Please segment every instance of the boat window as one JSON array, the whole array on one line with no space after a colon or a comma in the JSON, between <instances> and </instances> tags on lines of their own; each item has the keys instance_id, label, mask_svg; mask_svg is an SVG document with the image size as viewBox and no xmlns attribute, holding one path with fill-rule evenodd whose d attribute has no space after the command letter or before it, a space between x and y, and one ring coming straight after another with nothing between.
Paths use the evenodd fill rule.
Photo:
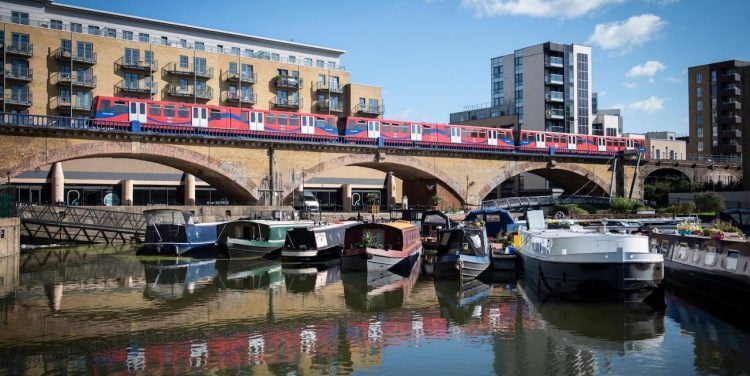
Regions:
<instances>
[{"instance_id":1,"label":"boat window","mask_svg":"<svg viewBox=\"0 0 750 376\"><path fill-rule=\"evenodd\" d=\"M661 252L662 252L667 254L667 258L670 258L672 253L671 254L671 250L669 247L669 241L667 240L662 240L661 245Z\"/></svg>"},{"instance_id":2,"label":"boat window","mask_svg":"<svg viewBox=\"0 0 750 376\"><path fill-rule=\"evenodd\" d=\"M650 243L650 252L653 253L659 253L658 241L656 239L652 239Z\"/></svg>"},{"instance_id":3,"label":"boat window","mask_svg":"<svg viewBox=\"0 0 750 376\"><path fill-rule=\"evenodd\" d=\"M687 249L688 247L686 243L680 243L677 248L678 252L677 254L677 258L681 260L686 260L687 258Z\"/></svg>"},{"instance_id":4,"label":"boat window","mask_svg":"<svg viewBox=\"0 0 750 376\"><path fill-rule=\"evenodd\" d=\"M738 251L730 250L727 253L726 269L730 271L736 271L737 267L738 257Z\"/></svg>"},{"instance_id":5,"label":"boat window","mask_svg":"<svg viewBox=\"0 0 750 376\"><path fill-rule=\"evenodd\" d=\"M485 222L501 222L501 219L499 214L486 214L485 217Z\"/></svg>"},{"instance_id":6,"label":"boat window","mask_svg":"<svg viewBox=\"0 0 750 376\"><path fill-rule=\"evenodd\" d=\"M692 259L693 263L698 263L700 259L701 253L701 252L700 248L696 245L693 249L693 255Z\"/></svg>"},{"instance_id":7,"label":"boat window","mask_svg":"<svg viewBox=\"0 0 750 376\"><path fill-rule=\"evenodd\" d=\"M715 265L716 261L717 254L716 253L716 247L712 246L708 246L707 249L707 253L704 258L704 262L706 266L711 266Z\"/></svg>"},{"instance_id":8,"label":"boat window","mask_svg":"<svg viewBox=\"0 0 750 376\"><path fill-rule=\"evenodd\" d=\"M364 229L362 236L362 242L366 247L371 248L383 248L384 242L384 230L380 229Z\"/></svg>"}]
</instances>

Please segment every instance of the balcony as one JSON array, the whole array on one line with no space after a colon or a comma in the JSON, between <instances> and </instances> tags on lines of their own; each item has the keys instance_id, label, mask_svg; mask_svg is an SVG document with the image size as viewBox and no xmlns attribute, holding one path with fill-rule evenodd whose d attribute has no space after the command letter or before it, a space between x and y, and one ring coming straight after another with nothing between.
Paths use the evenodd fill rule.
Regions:
<instances>
[{"instance_id":1,"label":"balcony","mask_svg":"<svg viewBox=\"0 0 750 376\"><path fill-rule=\"evenodd\" d=\"M560 120L564 119L564 109L549 109L545 111L546 118L549 119L555 119Z\"/></svg>"},{"instance_id":2,"label":"balcony","mask_svg":"<svg viewBox=\"0 0 750 376\"><path fill-rule=\"evenodd\" d=\"M271 107L285 108L294 109L298 109L302 107L303 103L302 99L294 98L282 98L274 97L270 102Z\"/></svg>"},{"instance_id":3,"label":"balcony","mask_svg":"<svg viewBox=\"0 0 750 376\"><path fill-rule=\"evenodd\" d=\"M115 63L120 69L138 71L153 72L157 71L158 65L158 61L155 60L150 62L149 61L126 59L122 57L115 62Z\"/></svg>"},{"instance_id":4,"label":"balcony","mask_svg":"<svg viewBox=\"0 0 750 376\"><path fill-rule=\"evenodd\" d=\"M741 107L741 102L734 100L729 100L731 101L722 102L720 105L720 109L723 110L731 111L736 110L741 110L742 106Z\"/></svg>"},{"instance_id":5,"label":"balcony","mask_svg":"<svg viewBox=\"0 0 750 376\"><path fill-rule=\"evenodd\" d=\"M23 81L30 82L33 78L33 72L31 68L25 67L20 67L16 66L14 67L6 68L5 73L6 79L11 80Z\"/></svg>"},{"instance_id":6,"label":"balcony","mask_svg":"<svg viewBox=\"0 0 750 376\"><path fill-rule=\"evenodd\" d=\"M17 106L28 107L32 105L32 94L29 92L11 92L5 94L4 100L6 105L13 105Z\"/></svg>"},{"instance_id":7,"label":"balcony","mask_svg":"<svg viewBox=\"0 0 750 376\"><path fill-rule=\"evenodd\" d=\"M725 144L720 146L721 154L740 154L742 153L742 149L741 144L733 143L735 144Z\"/></svg>"},{"instance_id":8,"label":"balcony","mask_svg":"<svg viewBox=\"0 0 750 376\"><path fill-rule=\"evenodd\" d=\"M257 80L257 74L250 72L223 71L225 81L233 82L237 82L250 84L254 84Z\"/></svg>"},{"instance_id":9,"label":"balcony","mask_svg":"<svg viewBox=\"0 0 750 376\"><path fill-rule=\"evenodd\" d=\"M317 104L317 108L319 112L334 112L339 113L343 112L343 104L340 102L333 102L326 100L322 101L318 101Z\"/></svg>"},{"instance_id":10,"label":"balcony","mask_svg":"<svg viewBox=\"0 0 750 376\"><path fill-rule=\"evenodd\" d=\"M252 92L248 93L243 93L236 91L229 91L224 93L224 101L229 102L235 104L237 103L242 104L248 104L252 105L257 103L257 94Z\"/></svg>"},{"instance_id":11,"label":"balcony","mask_svg":"<svg viewBox=\"0 0 750 376\"><path fill-rule=\"evenodd\" d=\"M58 85L71 85L75 87L92 88L96 88L96 77L92 75L88 74L79 75L78 72L73 72L72 74L68 73L58 73L58 77L57 81Z\"/></svg>"},{"instance_id":12,"label":"balcony","mask_svg":"<svg viewBox=\"0 0 750 376\"><path fill-rule=\"evenodd\" d=\"M545 93L545 97L546 101L555 102L564 102L564 93L562 92L553 91L549 91Z\"/></svg>"},{"instance_id":13,"label":"balcony","mask_svg":"<svg viewBox=\"0 0 750 376\"><path fill-rule=\"evenodd\" d=\"M557 74L549 74L545 76L545 83L551 85L563 85L564 83L563 75Z\"/></svg>"},{"instance_id":14,"label":"balcony","mask_svg":"<svg viewBox=\"0 0 750 376\"><path fill-rule=\"evenodd\" d=\"M333 94L343 94L344 90L342 85L337 84L331 85L330 83L326 82L317 82L316 85L316 90L319 91L329 92Z\"/></svg>"},{"instance_id":15,"label":"balcony","mask_svg":"<svg viewBox=\"0 0 750 376\"><path fill-rule=\"evenodd\" d=\"M563 57L553 56L547 56L545 59L545 67L563 68L564 64Z\"/></svg>"},{"instance_id":16,"label":"balcony","mask_svg":"<svg viewBox=\"0 0 750 376\"><path fill-rule=\"evenodd\" d=\"M303 86L302 79L297 77L287 76L276 76L275 84L278 88L301 89Z\"/></svg>"},{"instance_id":17,"label":"balcony","mask_svg":"<svg viewBox=\"0 0 750 376\"><path fill-rule=\"evenodd\" d=\"M5 46L5 52L7 55L11 55L29 57L33 57L33 44L23 43L22 44L8 45Z\"/></svg>"},{"instance_id":18,"label":"balcony","mask_svg":"<svg viewBox=\"0 0 750 376\"><path fill-rule=\"evenodd\" d=\"M193 86L183 87L174 84L170 84L167 88L167 93L172 96L177 97L193 98L205 100L209 100L213 98L212 87L207 87L204 89L197 89Z\"/></svg>"},{"instance_id":19,"label":"balcony","mask_svg":"<svg viewBox=\"0 0 750 376\"><path fill-rule=\"evenodd\" d=\"M58 60L63 61L72 61L76 63L89 64L96 64L97 60L97 56L95 52L87 53L81 50L71 50L60 48L58 48L54 54Z\"/></svg>"},{"instance_id":20,"label":"balcony","mask_svg":"<svg viewBox=\"0 0 750 376\"><path fill-rule=\"evenodd\" d=\"M728 116L723 116L720 118L720 122L724 124L741 124L742 120L741 116L737 115L730 115Z\"/></svg>"},{"instance_id":21,"label":"balcony","mask_svg":"<svg viewBox=\"0 0 750 376\"><path fill-rule=\"evenodd\" d=\"M117 89L123 92L133 94L149 95L153 95L157 93L158 85L156 82L151 83L143 82L129 82L121 81L115 85Z\"/></svg>"},{"instance_id":22,"label":"balcony","mask_svg":"<svg viewBox=\"0 0 750 376\"><path fill-rule=\"evenodd\" d=\"M69 110L86 112L91 110L92 103L90 98L85 98L84 100L80 100L75 97L56 97L55 102L55 108L59 110Z\"/></svg>"},{"instance_id":23,"label":"balcony","mask_svg":"<svg viewBox=\"0 0 750 376\"><path fill-rule=\"evenodd\" d=\"M355 112L364 114L377 115L382 115L384 112L384 105L374 105L358 104L355 108Z\"/></svg>"},{"instance_id":24,"label":"balcony","mask_svg":"<svg viewBox=\"0 0 750 376\"><path fill-rule=\"evenodd\" d=\"M176 63L170 63L163 69L166 73L174 75L187 76L209 79L213 77L213 68L198 67L198 69L191 65L187 67L182 67Z\"/></svg>"},{"instance_id":25,"label":"balcony","mask_svg":"<svg viewBox=\"0 0 750 376\"><path fill-rule=\"evenodd\" d=\"M722 131L722 137L727 138L731 138L738 139L742 138L742 133L741 129L735 128L730 128Z\"/></svg>"},{"instance_id":26,"label":"balcony","mask_svg":"<svg viewBox=\"0 0 750 376\"><path fill-rule=\"evenodd\" d=\"M732 95L737 96L741 95L741 91L740 87L736 86L728 86L730 87L723 88L721 92L722 95Z\"/></svg>"},{"instance_id":27,"label":"balcony","mask_svg":"<svg viewBox=\"0 0 750 376\"><path fill-rule=\"evenodd\" d=\"M721 76L722 80L726 81L735 82L739 82L741 81L741 77L739 73L731 72L732 73L727 73Z\"/></svg>"}]
</instances>

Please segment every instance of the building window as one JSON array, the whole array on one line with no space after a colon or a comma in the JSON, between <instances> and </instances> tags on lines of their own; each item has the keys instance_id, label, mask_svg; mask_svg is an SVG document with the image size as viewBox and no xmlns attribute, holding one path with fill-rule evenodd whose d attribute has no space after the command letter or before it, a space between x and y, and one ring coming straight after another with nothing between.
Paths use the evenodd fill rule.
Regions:
<instances>
[{"instance_id":1,"label":"building window","mask_svg":"<svg viewBox=\"0 0 750 376\"><path fill-rule=\"evenodd\" d=\"M313 62L311 58L305 58L304 61L304 65L307 66L312 66L313 64Z\"/></svg>"},{"instance_id":2,"label":"building window","mask_svg":"<svg viewBox=\"0 0 750 376\"><path fill-rule=\"evenodd\" d=\"M492 78L494 79L498 79L502 78L503 72L503 67L501 64L500 66L496 66L492 68Z\"/></svg>"},{"instance_id":3,"label":"building window","mask_svg":"<svg viewBox=\"0 0 750 376\"><path fill-rule=\"evenodd\" d=\"M272 53L271 56L271 60L274 61L279 61L280 57L278 53Z\"/></svg>"},{"instance_id":4,"label":"building window","mask_svg":"<svg viewBox=\"0 0 750 376\"><path fill-rule=\"evenodd\" d=\"M187 48L187 40L185 39L180 39L180 46L183 48Z\"/></svg>"},{"instance_id":5,"label":"building window","mask_svg":"<svg viewBox=\"0 0 750 376\"><path fill-rule=\"evenodd\" d=\"M698 114L698 116L696 118L696 125L702 125L703 123L703 118L702 114Z\"/></svg>"},{"instance_id":6,"label":"building window","mask_svg":"<svg viewBox=\"0 0 750 376\"><path fill-rule=\"evenodd\" d=\"M292 55L291 54L288 58L288 62L292 64L295 64L296 62L296 56Z\"/></svg>"},{"instance_id":7,"label":"building window","mask_svg":"<svg viewBox=\"0 0 750 376\"><path fill-rule=\"evenodd\" d=\"M188 79L179 79L178 84L178 89L181 91L187 91L189 85L188 83Z\"/></svg>"},{"instance_id":8,"label":"building window","mask_svg":"<svg viewBox=\"0 0 750 376\"><path fill-rule=\"evenodd\" d=\"M144 42L148 42L150 41L150 37L149 34L145 33L139 33L139 41Z\"/></svg>"},{"instance_id":9,"label":"building window","mask_svg":"<svg viewBox=\"0 0 750 376\"><path fill-rule=\"evenodd\" d=\"M60 48L63 53L70 53L72 50L72 44L71 40L67 39L61 39L61 41Z\"/></svg>"},{"instance_id":10,"label":"building window","mask_svg":"<svg viewBox=\"0 0 750 376\"><path fill-rule=\"evenodd\" d=\"M127 65L136 65L138 62L140 57L139 54L139 49L125 48L124 55L124 64Z\"/></svg>"},{"instance_id":11,"label":"building window","mask_svg":"<svg viewBox=\"0 0 750 376\"><path fill-rule=\"evenodd\" d=\"M116 33L117 35L116 29L112 28L105 28L105 34L107 37L116 38Z\"/></svg>"},{"instance_id":12,"label":"building window","mask_svg":"<svg viewBox=\"0 0 750 376\"><path fill-rule=\"evenodd\" d=\"M29 14L25 12L19 12L13 11L12 14L12 23L27 25L29 25Z\"/></svg>"},{"instance_id":13,"label":"building window","mask_svg":"<svg viewBox=\"0 0 750 376\"><path fill-rule=\"evenodd\" d=\"M78 23L71 23L70 26L71 26L71 30L72 32L81 33L83 32L82 24Z\"/></svg>"},{"instance_id":14,"label":"building window","mask_svg":"<svg viewBox=\"0 0 750 376\"><path fill-rule=\"evenodd\" d=\"M89 25L88 28L88 33L92 35L100 35L100 30L99 26Z\"/></svg>"},{"instance_id":15,"label":"building window","mask_svg":"<svg viewBox=\"0 0 750 376\"><path fill-rule=\"evenodd\" d=\"M324 66L324 61L322 60L316 60L316 66L320 68L323 68Z\"/></svg>"},{"instance_id":16,"label":"building window","mask_svg":"<svg viewBox=\"0 0 750 376\"><path fill-rule=\"evenodd\" d=\"M93 59L94 55L93 48L93 43L89 42L77 41L77 45L76 56L81 58L88 59Z\"/></svg>"},{"instance_id":17,"label":"building window","mask_svg":"<svg viewBox=\"0 0 750 376\"><path fill-rule=\"evenodd\" d=\"M588 55L577 53L577 96L578 122L579 128L583 127L588 128L589 100L589 80Z\"/></svg>"},{"instance_id":18,"label":"building window","mask_svg":"<svg viewBox=\"0 0 750 376\"><path fill-rule=\"evenodd\" d=\"M198 50L202 51L206 49L205 48L204 42L200 42L196 41L195 44L195 49Z\"/></svg>"},{"instance_id":19,"label":"building window","mask_svg":"<svg viewBox=\"0 0 750 376\"><path fill-rule=\"evenodd\" d=\"M168 37L164 36L163 37L162 35L161 40L162 45L169 45L169 42Z\"/></svg>"},{"instance_id":20,"label":"building window","mask_svg":"<svg viewBox=\"0 0 750 376\"><path fill-rule=\"evenodd\" d=\"M199 58L195 57L193 61L194 65L194 70L199 73L204 74L207 72L207 68L206 59L204 58Z\"/></svg>"},{"instance_id":21,"label":"building window","mask_svg":"<svg viewBox=\"0 0 750 376\"><path fill-rule=\"evenodd\" d=\"M328 62L328 69L336 69L336 63L334 62Z\"/></svg>"},{"instance_id":22,"label":"building window","mask_svg":"<svg viewBox=\"0 0 750 376\"><path fill-rule=\"evenodd\" d=\"M54 19L50 21L50 28L53 29L58 30L62 30L63 28L63 22L60 20L54 20Z\"/></svg>"},{"instance_id":23,"label":"building window","mask_svg":"<svg viewBox=\"0 0 750 376\"><path fill-rule=\"evenodd\" d=\"M182 55L180 55L179 60L179 67L182 68L188 68L189 63L188 56Z\"/></svg>"},{"instance_id":24,"label":"building window","mask_svg":"<svg viewBox=\"0 0 750 376\"><path fill-rule=\"evenodd\" d=\"M244 52L244 56L247 57L254 57L254 51L251 49L245 49Z\"/></svg>"},{"instance_id":25,"label":"building window","mask_svg":"<svg viewBox=\"0 0 750 376\"><path fill-rule=\"evenodd\" d=\"M220 53L224 53L223 45L217 45L217 52Z\"/></svg>"},{"instance_id":26,"label":"building window","mask_svg":"<svg viewBox=\"0 0 750 376\"><path fill-rule=\"evenodd\" d=\"M231 54L237 56L239 56L241 51L239 47L232 47L231 50Z\"/></svg>"},{"instance_id":27,"label":"building window","mask_svg":"<svg viewBox=\"0 0 750 376\"><path fill-rule=\"evenodd\" d=\"M703 141L701 141L697 143L697 151L699 152L703 152L704 150L704 146Z\"/></svg>"},{"instance_id":28,"label":"building window","mask_svg":"<svg viewBox=\"0 0 750 376\"><path fill-rule=\"evenodd\" d=\"M318 81L319 83L324 84L325 84L326 80L326 75L322 74L319 74Z\"/></svg>"},{"instance_id":29,"label":"building window","mask_svg":"<svg viewBox=\"0 0 750 376\"><path fill-rule=\"evenodd\" d=\"M700 112L703 111L703 104L702 100L697 100L696 103L696 111Z\"/></svg>"},{"instance_id":30,"label":"building window","mask_svg":"<svg viewBox=\"0 0 750 376\"><path fill-rule=\"evenodd\" d=\"M153 63L154 62L153 55L153 51L147 50L145 50L144 53L144 61L149 64Z\"/></svg>"},{"instance_id":31,"label":"building window","mask_svg":"<svg viewBox=\"0 0 750 376\"><path fill-rule=\"evenodd\" d=\"M695 76L695 83L698 84L702 84L702 73L696 73Z\"/></svg>"},{"instance_id":32,"label":"building window","mask_svg":"<svg viewBox=\"0 0 750 376\"><path fill-rule=\"evenodd\" d=\"M127 31L123 30L122 34L122 38L125 40L133 40L133 32L131 31Z\"/></svg>"},{"instance_id":33,"label":"building window","mask_svg":"<svg viewBox=\"0 0 750 376\"><path fill-rule=\"evenodd\" d=\"M697 138L703 138L703 128L697 128L696 131Z\"/></svg>"},{"instance_id":34,"label":"building window","mask_svg":"<svg viewBox=\"0 0 750 376\"><path fill-rule=\"evenodd\" d=\"M358 100L359 107L361 108L365 108L366 104L366 99L361 97Z\"/></svg>"},{"instance_id":35,"label":"building window","mask_svg":"<svg viewBox=\"0 0 750 376\"><path fill-rule=\"evenodd\" d=\"M702 97L702 89L701 87L697 87L696 90L696 97Z\"/></svg>"},{"instance_id":36,"label":"building window","mask_svg":"<svg viewBox=\"0 0 750 376\"><path fill-rule=\"evenodd\" d=\"M229 62L229 66L228 71L231 73L236 74L238 71L238 67L237 62Z\"/></svg>"}]
</instances>

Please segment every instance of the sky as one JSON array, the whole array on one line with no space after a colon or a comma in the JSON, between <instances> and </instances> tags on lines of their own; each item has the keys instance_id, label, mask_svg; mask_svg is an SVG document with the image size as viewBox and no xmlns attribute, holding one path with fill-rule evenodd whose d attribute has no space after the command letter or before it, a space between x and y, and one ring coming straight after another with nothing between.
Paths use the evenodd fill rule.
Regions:
<instances>
[{"instance_id":1,"label":"sky","mask_svg":"<svg viewBox=\"0 0 750 376\"><path fill-rule=\"evenodd\" d=\"M746 37L750 0L482 0L272 1L243 0L221 1L182 0L177 3L170 1L130 0L126 2L103 2L99 0L60 0L64 3L213 28L346 50L341 62L350 73L352 82L382 86L385 118L447 122L449 113L463 110L465 106L490 102L490 58L512 53L517 49L549 41L587 45L593 48L591 69L593 90L599 93L599 108L619 108L623 111L625 132L672 131L682 134L688 133L687 67L731 59L750 60L750 41Z\"/></svg>"}]
</instances>

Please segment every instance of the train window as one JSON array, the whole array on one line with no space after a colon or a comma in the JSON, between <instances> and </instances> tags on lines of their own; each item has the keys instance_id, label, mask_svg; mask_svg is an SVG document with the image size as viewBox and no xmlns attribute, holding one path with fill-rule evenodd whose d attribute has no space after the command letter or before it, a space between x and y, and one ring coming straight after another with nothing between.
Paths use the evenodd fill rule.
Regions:
<instances>
[{"instance_id":1,"label":"train window","mask_svg":"<svg viewBox=\"0 0 750 376\"><path fill-rule=\"evenodd\" d=\"M479 133L479 137L482 138L486 138L486 132L484 131L480 131Z\"/></svg>"},{"instance_id":2,"label":"train window","mask_svg":"<svg viewBox=\"0 0 750 376\"><path fill-rule=\"evenodd\" d=\"M268 113L266 117L266 123L269 124L276 124L276 121L275 114L271 113Z\"/></svg>"},{"instance_id":3,"label":"train window","mask_svg":"<svg viewBox=\"0 0 750 376\"><path fill-rule=\"evenodd\" d=\"M704 258L704 262L706 266L711 266L715 265L716 261L717 254L716 251L716 247L712 246L708 246L706 250L708 252L707 253Z\"/></svg>"},{"instance_id":4,"label":"train window","mask_svg":"<svg viewBox=\"0 0 750 376\"><path fill-rule=\"evenodd\" d=\"M248 112L246 111L242 111L241 114L241 121L244 122L248 122Z\"/></svg>"},{"instance_id":5,"label":"train window","mask_svg":"<svg viewBox=\"0 0 750 376\"><path fill-rule=\"evenodd\" d=\"M383 132L390 132L390 124L388 123L383 123Z\"/></svg>"},{"instance_id":6,"label":"train window","mask_svg":"<svg viewBox=\"0 0 750 376\"><path fill-rule=\"evenodd\" d=\"M127 111L127 106L125 102L115 102L114 105L114 109L115 113L126 113Z\"/></svg>"},{"instance_id":7,"label":"train window","mask_svg":"<svg viewBox=\"0 0 750 376\"><path fill-rule=\"evenodd\" d=\"M253 111L250 115L250 119L252 123L256 122L256 113L254 112Z\"/></svg>"},{"instance_id":8,"label":"train window","mask_svg":"<svg viewBox=\"0 0 750 376\"><path fill-rule=\"evenodd\" d=\"M470 137L470 133L471 133L468 129L464 129L463 132L463 136L464 138L468 138Z\"/></svg>"},{"instance_id":9,"label":"train window","mask_svg":"<svg viewBox=\"0 0 750 376\"><path fill-rule=\"evenodd\" d=\"M221 114L220 110L212 109L210 111L210 115L209 120L221 120Z\"/></svg>"},{"instance_id":10,"label":"train window","mask_svg":"<svg viewBox=\"0 0 750 376\"><path fill-rule=\"evenodd\" d=\"M328 128L334 128L334 122L332 118L329 118L325 120L326 124Z\"/></svg>"},{"instance_id":11,"label":"train window","mask_svg":"<svg viewBox=\"0 0 750 376\"><path fill-rule=\"evenodd\" d=\"M277 121L278 125L287 125L287 116L285 115L278 115L277 117Z\"/></svg>"},{"instance_id":12,"label":"train window","mask_svg":"<svg viewBox=\"0 0 750 376\"><path fill-rule=\"evenodd\" d=\"M475 129L474 131L471 131L471 138L476 138L478 137L478 133Z\"/></svg>"},{"instance_id":13,"label":"train window","mask_svg":"<svg viewBox=\"0 0 750 376\"><path fill-rule=\"evenodd\" d=\"M189 108L186 106L180 106L179 108L178 106L178 111L177 113L178 117L183 118L188 118L189 116Z\"/></svg>"},{"instance_id":14,"label":"train window","mask_svg":"<svg viewBox=\"0 0 750 376\"><path fill-rule=\"evenodd\" d=\"M173 105L165 105L164 108L164 115L168 117L174 117L175 113L175 106Z\"/></svg>"},{"instance_id":15,"label":"train window","mask_svg":"<svg viewBox=\"0 0 750 376\"><path fill-rule=\"evenodd\" d=\"M299 125L299 116L297 115L291 115L289 118L289 123L291 126L295 126Z\"/></svg>"},{"instance_id":16,"label":"train window","mask_svg":"<svg viewBox=\"0 0 750 376\"><path fill-rule=\"evenodd\" d=\"M136 112L137 114L137 103L135 102L131 102L130 107L130 112L135 114Z\"/></svg>"},{"instance_id":17,"label":"train window","mask_svg":"<svg viewBox=\"0 0 750 376\"><path fill-rule=\"evenodd\" d=\"M103 100L101 101L100 102L100 106L99 110L103 112L111 112L112 110L111 100Z\"/></svg>"},{"instance_id":18,"label":"train window","mask_svg":"<svg viewBox=\"0 0 750 376\"><path fill-rule=\"evenodd\" d=\"M257 122L259 123L263 123L263 117L264 117L263 113L258 113L257 116Z\"/></svg>"},{"instance_id":19,"label":"train window","mask_svg":"<svg viewBox=\"0 0 750 376\"><path fill-rule=\"evenodd\" d=\"M738 255L738 251L728 250L727 254L726 269L732 271L736 271L737 269Z\"/></svg>"},{"instance_id":20,"label":"train window","mask_svg":"<svg viewBox=\"0 0 750 376\"><path fill-rule=\"evenodd\" d=\"M401 133L405 133L404 134L408 133L408 126L406 124L402 124L401 127Z\"/></svg>"},{"instance_id":21,"label":"train window","mask_svg":"<svg viewBox=\"0 0 750 376\"><path fill-rule=\"evenodd\" d=\"M158 104L150 104L149 109L149 114L153 116L161 116L161 106Z\"/></svg>"},{"instance_id":22,"label":"train window","mask_svg":"<svg viewBox=\"0 0 750 376\"><path fill-rule=\"evenodd\" d=\"M324 118L316 118L315 122L315 126L319 128L323 128L323 130L326 126L326 123Z\"/></svg>"}]
</instances>

